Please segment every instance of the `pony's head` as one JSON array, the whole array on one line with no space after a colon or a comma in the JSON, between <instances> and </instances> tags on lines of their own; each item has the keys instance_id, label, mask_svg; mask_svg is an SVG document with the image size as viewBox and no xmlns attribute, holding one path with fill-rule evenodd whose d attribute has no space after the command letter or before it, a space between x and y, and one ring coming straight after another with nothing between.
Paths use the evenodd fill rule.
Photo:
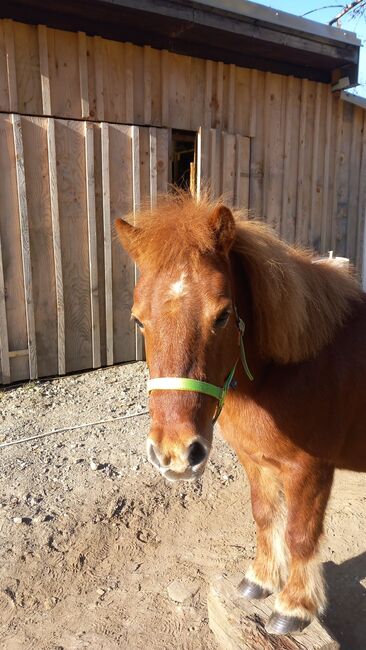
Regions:
<instances>
[{"instance_id":1,"label":"pony's head","mask_svg":"<svg viewBox=\"0 0 366 650\"><path fill-rule=\"evenodd\" d=\"M222 387L238 356L238 333L232 298L229 253L235 237L235 223L231 211L222 204L211 204L205 201L197 202L185 194L162 198L156 210L142 210L135 226L121 220L116 221L116 228L122 245L139 266L140 278L135 289L132 315L144 336L147 361L151 378L189 378ZM150 394L150 408L152 423L147 445L149 459L165 477L171 480L196 478L203 472L211 447L214 418L218 403L214 397L192 390L153 390Z\"/></svg>"}]
</instances>

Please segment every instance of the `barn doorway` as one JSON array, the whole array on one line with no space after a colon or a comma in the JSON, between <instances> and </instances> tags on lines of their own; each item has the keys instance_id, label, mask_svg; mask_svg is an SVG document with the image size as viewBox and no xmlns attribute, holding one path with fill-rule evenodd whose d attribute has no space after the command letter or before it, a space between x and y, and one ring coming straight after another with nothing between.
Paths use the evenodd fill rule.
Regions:
<instances>
[{"instance_id":1,"label":"barn doorway","mask_svg":"<svg viewBox=\"0 0 366 650\"><path fill-rule=\"evenodd\" d=\"M172 181L173 185L181 189L194 191L195 173L195 165L197 141L197 133L179 130L172 130Z\"/></svg>"}]
</instances>

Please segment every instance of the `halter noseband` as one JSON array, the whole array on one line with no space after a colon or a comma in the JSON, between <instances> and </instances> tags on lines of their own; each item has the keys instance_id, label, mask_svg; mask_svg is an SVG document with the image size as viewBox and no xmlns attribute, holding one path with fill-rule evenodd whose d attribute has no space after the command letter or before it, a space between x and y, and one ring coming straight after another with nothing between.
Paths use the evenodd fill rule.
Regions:
<instances>
[{"instance_id":1,"label":"halter noseband","mask_svg":"<svg viewBox=\"0 0 366 650\"><path fill-rule=\"evenodd\" d=\"M147 389L149 393L153 390L176 390L197 392L208 395L215 398L218 402L213 421L214 424L219 416L222 410L226 396L234 376L238 361L238 359L230 372L222 388L206 382L190 378L172 377L163 377L150 379L147 383ZM239 331L240 345L240 357L247 376L251 382L254 378L249 369L247 362L244 345L243 338L245 330L245 322L240 318L235 309L236 318Z\"/></svg>"}]
</instances>

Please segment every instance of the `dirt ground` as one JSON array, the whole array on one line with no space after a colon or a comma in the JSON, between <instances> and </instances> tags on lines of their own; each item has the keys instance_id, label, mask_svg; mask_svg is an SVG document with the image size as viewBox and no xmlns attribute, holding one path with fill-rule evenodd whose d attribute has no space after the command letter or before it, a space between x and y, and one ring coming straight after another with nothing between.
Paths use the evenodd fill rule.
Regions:
<instances>
[{"instance_id":1,"label":"dirt ground","mask_svg":"<svg viewBox=\"0 0 366 650\"><path fill-rule=\"evenodd\" d=\"M214 650L218 649L207 622L206 595L209 581L215 574L241 572L255 552L255 538L247 481L235 457L217 433L211 459L202 480L196 483L167 484L147 462L144 449L149 417L145 415L132 419L83 428L0 450L0 650L72 650L88 648L98 650ZM19 386L2 392L0 402L0 443L49 430L145 410L145 366L139 363ZM323 548L331 601L325 622L340 642L342 650L366 650L366 475L338 473L327 518L327 539Z\"/></svg>"}]
</instances>

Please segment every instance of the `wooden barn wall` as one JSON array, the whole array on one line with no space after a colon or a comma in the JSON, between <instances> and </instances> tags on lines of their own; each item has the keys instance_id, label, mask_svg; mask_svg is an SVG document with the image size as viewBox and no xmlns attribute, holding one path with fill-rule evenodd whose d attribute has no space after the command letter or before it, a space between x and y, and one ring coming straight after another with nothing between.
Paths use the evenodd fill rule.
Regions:
<instances>
[{"instance_id":1,"label":"wooden barn wall","mask_svg":"<svg viewBox=\"0 0 366 650\"><path fill-rule=\"evenodd\" d=\"M332 94L329 85L195 58L61 30L0 20L0 342L2 382L65 372L141 357L141 342L128 321L135 271L118 247L111 234L110 222L130 208L137 209L142 196L166 189L169 172L169 128L190 130L198 132L199 186L208 181L215 196L224 193L230 203L249 208L249 215L270 222L285 240L350 258L361 274L366 196L366 111Z\"/></svg>"}]
</instances>

